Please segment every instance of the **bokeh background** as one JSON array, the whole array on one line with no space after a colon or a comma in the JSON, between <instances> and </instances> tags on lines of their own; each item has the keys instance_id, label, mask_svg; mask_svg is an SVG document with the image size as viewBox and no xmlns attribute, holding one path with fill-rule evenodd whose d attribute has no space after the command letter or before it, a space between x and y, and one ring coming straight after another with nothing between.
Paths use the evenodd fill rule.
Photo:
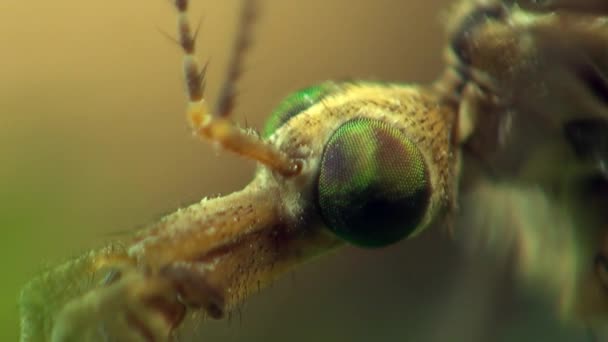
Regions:
<instances>
[{"instance_id":1,"label":"bokeh background","mask_svg":"<svg viewBox=\"0 0 608 342\"><path fill-rule=\"evenodd\" d=\"M17 295L20 287L41 269L79 253L207 195L224 194L239 189L251 179L254 164L192 139L183 114L185 105L179 49L156 30L174 32L174 11L166 0L114 0L92 1L68 0L0 0L0 292L0 341L15 341L18 335ZM205 323L194 336L206 341L439 341L588 340L585 332L558 323L552 310L534 294L515 286L509 271L492 263L490 258L470 256L442 230L437 229L384 250L366 251L349 248L304 266L251 300L229 320ZM420 82L430 82L441 70L444 40L441 15L451 0L406 1L400 0L263 0L254 44L249 56L234 120L261 129L265 117L284 95L301 87L327 79L350 78ZM201 60L210 60L209 97L214 99L225 70L225 62L235 31L239 0L193 0L192 17L205 16L199 41Z\"/></svg>"}]
</instances>

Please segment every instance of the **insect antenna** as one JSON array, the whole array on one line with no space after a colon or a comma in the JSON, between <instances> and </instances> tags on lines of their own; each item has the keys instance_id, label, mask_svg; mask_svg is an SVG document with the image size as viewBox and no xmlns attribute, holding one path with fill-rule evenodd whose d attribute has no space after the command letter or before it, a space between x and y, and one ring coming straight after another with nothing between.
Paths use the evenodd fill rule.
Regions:
<instances>
[{"instance_id":1,"label":"insect antenna","mask_svg":"<svg viewBox=\"0 0 608 342\"><path fill-rule=\"evenodd\" d=\"M251 39L250 33L255 17L257 2L253 0L245 0L242 10L238 32L228 69L228 75L223 85L215 113L211 112L204 96L204 88L206 77L207 64L201 68L196 60L195 54L196 46L195 41L198 30L193 32L188 16L188 0L173 0L178 13L178 41L184 53L183 62L183 69L189 101L187 112L187 116L195 135L215 142L224 148L243 156L257 161L286 176L292 176L299 173L302 166L299 160L291 158L277 148L264 141L259 137L237 127L228 118L233 109L236 96L235 85L242 73L242 62L244 54L250 45Z\"/></svg>"},{"instance_id":2,"label":"insect antenna","mask_svg":"<svg viewBox=\"0 0 608 342\"><path fill-rule=\"evenodd\" d=\"M251 33L256 20L258 4L257 1L245 1L241 12L240 23L241 23L238 34L235 40L226 80L224 82L216 107L216 111L219 116L225 117L230 115L234 107L237 94L236 89L236 85L243 72L243 62L247 51L250 47L252 42L252 37Z\"/></svg>"}]
</instances>

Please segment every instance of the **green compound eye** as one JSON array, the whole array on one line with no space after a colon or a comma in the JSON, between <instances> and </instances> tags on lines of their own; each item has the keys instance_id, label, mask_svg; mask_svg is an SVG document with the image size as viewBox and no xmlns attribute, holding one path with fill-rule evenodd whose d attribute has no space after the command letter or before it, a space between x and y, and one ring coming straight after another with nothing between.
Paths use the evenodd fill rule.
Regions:
<instances>
[{"instance_id":1,"label":"green compound eye","mask_svg":"<svg viewBox=\"0 0 608 342\"><path fill-rule=\"evenodd\" d=\"M326 82L321 84L302 89L286 97L277 107L266 122L263 132L263 137L267 138L286 122L290 119L318 102L328 95L337 90L337 85L332 82Z\"/></svg>"},{"instance_id":2,"label":"green compound eye","mask_svg":"<svg viewBox=\"0 0 608 342\"><path fill-rule=\"evenodd\" d=\"M422 221L430 201L430 185L427 167L421 153L414 143L398 130L383 122L376 120L360 118L348 121L336 130L327 143L322 157L320 173L318 181L318 202L323 219L330 230L343 239L357 245L365 247L380 247L396 242L414 232Z\"/></svg>"}]
</instances>

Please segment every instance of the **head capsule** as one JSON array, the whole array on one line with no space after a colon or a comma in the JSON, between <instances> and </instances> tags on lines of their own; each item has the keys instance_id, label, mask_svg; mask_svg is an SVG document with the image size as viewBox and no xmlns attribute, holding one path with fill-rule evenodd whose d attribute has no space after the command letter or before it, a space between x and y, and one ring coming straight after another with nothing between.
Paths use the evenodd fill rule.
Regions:
<instances>
[{"instance_id":1,"label":"head capsule","mask_svg":"<svg viewBox=\"0 0 608 342\"><path fill-rule=\"evenodd\" d=\"M449 186L454 175L450 134L450 118L432 95L424 93L422 89L406 85L362 82L350 83L327 83L307 88L288 97L277 108L267 124L265 134L274 134L270 139L290 155L307 160L309 169L304 174L306 190L300 190L314 206L325 227L340 239L362 247L382 247L418 233L435 219L451 193Z\"/></svg>"}]
</instances>

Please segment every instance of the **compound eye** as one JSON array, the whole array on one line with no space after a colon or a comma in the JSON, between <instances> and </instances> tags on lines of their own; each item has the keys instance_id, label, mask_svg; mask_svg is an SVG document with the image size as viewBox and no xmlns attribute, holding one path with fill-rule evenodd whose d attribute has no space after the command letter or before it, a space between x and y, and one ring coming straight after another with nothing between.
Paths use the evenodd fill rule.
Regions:
<instances>
[{"instance_id":1,"label":"compound eye","mask_svg":"<svg viewBox=\"0 0 608 342\"><path fill-rule=\"evenodd\" d=\"M394 243L416 231L424 217L430 202L430 185L427 167L422 154L413 142L400 131L381 121L363 118L358 118L346 122L334 132L327 144L323 153L318 183L318 202L325 224L339 237L356 245L367 247L380 247Z\"/></svg>"},{"instance_id":2,"label":"compound eye","mask_svg":"<svg viewBox=\"0 0 608 342\"><path fill-rule=\"evenodd\" d=\"M332 82L326 82L321 84L302 89L286 97L276 108L266 122L263 132L263 136L267 138L271 135L284 124L291 119L333 93L337 91L338 85Z\"/></svg>"}]
</instances>

